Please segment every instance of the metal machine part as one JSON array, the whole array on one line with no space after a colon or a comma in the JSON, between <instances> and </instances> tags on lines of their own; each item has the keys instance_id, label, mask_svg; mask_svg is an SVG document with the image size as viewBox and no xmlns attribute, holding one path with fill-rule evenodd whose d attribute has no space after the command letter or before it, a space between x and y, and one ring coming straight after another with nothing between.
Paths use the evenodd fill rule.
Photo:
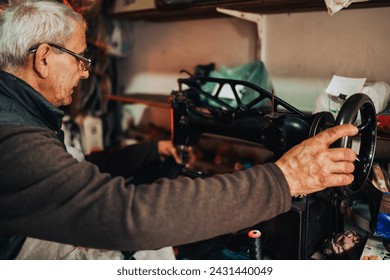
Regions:
<instances>
[{"instance_id":1,"label":"metal machine part","mask_svg":"<svg viewBox=\"0 0 390 280\"><path fill-rule=\"evenodd\" d=\"M358 192L367 180L371 170L375 154L377 134L377 125L375 108L371 99L366 95L362 93L351 95L345 102L336 118L336 124L340 124L355 123L359 114L360 114L361 122L358 126L361 141L359 151L357 155L357 160L355 161L354 182L346 187L345 189L341 188L340 191L347 196L350 194ZM344 137L335 143L334 146L339 147L352 147L352 139L349 137Z\"/></svg>"},{"instance_id":2,"label":"metal machine part","mask_svg":"<svg viewBox=\"0 0 390 280\"><path fill-rule=\"evenodd\" d=\"M179 79L179 91L173 91L171 95L171 125L174 144L178 146L195 144L200 134L207 133L226 136L261 144L279 156L295 145L308 137L312 116L304 113L259 87L244 81L199 77L185 79ZM210 84L215 85L213 94L202 89L203 84L210 88ZM232 91L233 98L225 98L226 87Z\"/></svg>"},{"instance_id":3,"label":"metal machine part","mask_svg":"<svg viewBox=\"0 0 390 280\"><path fill-rule=\"evenodd\" d=\"M376 147L376 117L375 108L370 98L366 95L358 93L346 100L335 120L331 112L321 112L314 114L304 113L265 90L248 82L234 80L192 76L186 79L178 79L179 89L171 93L171 127L173 143L182 154L182 159L186 159L187 147L196 145L203 134L236 139L260 146L273 153L276 160L292 147L326 129L339 124L352 123L358 126L360 134L356 137L346 137L334 143L332 147L352 147L357 154L355 180L350 186L339 188L332 188L300 198L294 198L291 210L270 220L253 226L252 230L262 231L261 249L257 254L274 259L308 259L328 237L344 231L344 203L363 189L370 172ZM247 236L235 233L223 251L230 249L229 256L234 258L251 249ZM205 177L209 175L184 169L182 174L193 177ZM207 247L214 243L210 240L202 244ZM217 241L215 246L219 249L221 241ZM216 255L221 256L220 250Z\"/></svg>"},{"instance_id":4,"label":"metal machine part","mask_svg":"<svg viewBox=\"0 0 390 280\"><path fill-rule=\"evenodd\" d=\"M171 127L173 144L177 146L179 151L186 152L186 147L196 145L200 135L204 133L226 136L256 143L273 152L276 158L281 156L292 147L328 128L338 124L352 123L359 127L360 146L356 162L355 181L345 188L338 188L342 197L347 197L359 191L366 181L370 172L376 148L376 113L372 100L366 95L362 93L355 94L346 100L339 113L336 120L330 112L323 112L311 114L302 112L271 93L249 82L236 80L205 77L192 77L178 80L179 90L171 92ZM345 137L332 145L335 147L351 147L353 138ZM360 125L356 122L359 116ZM187 158L184 153L183 159Z\"/></svg>"}]
</instances>

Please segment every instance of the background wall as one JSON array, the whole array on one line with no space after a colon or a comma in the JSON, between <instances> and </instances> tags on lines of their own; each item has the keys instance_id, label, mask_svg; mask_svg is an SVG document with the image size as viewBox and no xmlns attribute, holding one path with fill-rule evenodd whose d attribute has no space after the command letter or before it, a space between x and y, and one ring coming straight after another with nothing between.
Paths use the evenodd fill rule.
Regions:
<instances>
[{"instance_id":1,"label":"background wall","mask_svg":"<svg viewBox=\"0 0 390 280\"><path fill-rule=\"evenodd\" d=\"M353 10L344 9L332 16L324 12L319 12L273 15L266 16L264 20L264 29L262 49L262 57L269 71L275 86L275 93L282 96L288 102L303 109L310 111L313 107L317 95L323 91L334 74L349 77L366 77L368 81L384 81L390 84L390 61L388 57L390 42L390 8L377 8L373 9Z\"/></svg>"},{"instance_id":2,"label":"background wall","mask_svg":"<svg viewBox=\"0 0 390 280\"><path fill-rule=\"evenodd\" d=\"M213 62L219 65L223 64L230 67L253 61L256 54L255 37L257 30L255 25L236 19L226 18L228 19L215 19L167 22L158 23L139 21L133 23L132 46L132 53L121 62L120 69L127 69L121 72L121 79L125 92L144 91L150 87L149 81L145 81L143 86L139 81L145 74L156 79L160 77L166 79L157 82L167 83L171 75L175 84L180 70L185 69L192 73L197 64L207 64ZM153 89L159 91L163 89Z\"/></svg>"},{"instance_id":3,"label":"background wall","mask_svg":"<svg viewBox=\"0 0 390 280\"><path fill-rule=\"evenodd\" d=\"M353 10L344 9L331 17L326 11L318 12L268 15L263 17L262 30L261 54L257 53L257 31L256 24L234 18L228 18L157 23L140 21L133 22L132 52L125 58L120 61L119 68L126 71L119 71L123 92L128 93L136 93L143 92L169 94L176 86L176 81L182 68L192 72L197 64L216 63L217 69L222 65L232 67L254 61L260 56L265 63L275 88L275 93L293 105L305 111L311 111L318 94L324 91L333 74L352 77L365 77L370 81L385 81L390 83L390 59L388 55L390 47L390 8L371 8L373 9ZM162 124L169 120L168 112L165 120L161 119L163 112L157 114Z\"/></svg>"},{"instance_id":4,"label":"background wall","mask_svg":"<svg viewBox=\"0 0 390 280\"><path fill-rule=\"evenodd\" d=\"M238 19L228 18L224 19L217 19L197 20L159 23L139 21L131 23L133 32L131 39L132 50L127 57L119 61L119 79L123 93L148 93L169 95L173 89L177 89L177 78L188 76L179 73L183 69L192 73L197 65L215 63L218 69L221 65L232 67L254 61L257 54L256 43L257 30L255 25ZM159 126L169 129L170 116L169 110L152 107L148 108L142 105L128 105L125 109L127 115L134 115L134 120L140 120L135 124L141 126L147 125L150 121ZM141 112L142 117L138 116Z\"/></svg>"}]
</instances>

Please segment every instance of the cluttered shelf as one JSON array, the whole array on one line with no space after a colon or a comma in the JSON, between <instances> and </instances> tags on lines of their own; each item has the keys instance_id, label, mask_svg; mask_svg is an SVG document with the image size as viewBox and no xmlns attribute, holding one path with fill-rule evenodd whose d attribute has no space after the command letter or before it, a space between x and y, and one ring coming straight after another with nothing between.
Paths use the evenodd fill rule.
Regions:
<instances>
[{"instance_id":1,"label":"cluttered shelf","mask_svg":"<svg viewBox=\"0 0 390 280\"><path fill-rule=\"evenodd\" d=\"M245 12L249 12L265 14L276 13L306 12L311 11L327 11L326 3L322 0L282 0L278 1L270 0L259 1L249 0L204 0L202 1L149 1L150 5L145 5L140 9L131 8L131 6L126 6L114 9L112 13L113 17L134 20L141 19L163 21L177 20L193 18L205 18L220 17L224 15L216 11L217 7L228 9L239 10ZM347 8L366 8L385 7L390 6L390 1L386 0L372 0L354 3Z\"/></svg>"},{"instance_id":2,"label":"cluttered shelf","mask_svg":"<svg viewBox=\"0 0 390 280\"><path fill-rule=\"evenodd\" d=\"M376 150L375 155L375 160L388 162L390 159L390 151L389 147L390 143L390 134L380 133L382 132L378 131L377 138Z\"/></svg>"},{"instance_id":3,"label":"cluttered shelf","mask_svg":"<svg viewBox=\"0 0 390 280\"><path fill-rule=\"evenodd\" d=\"M142 104L150 106L169 109L170 108L169 101L169 96L160 94L158 94L134 93L136 94L120 95L107 95L106 94L105 99L109 100L118 101L125 103L135 103Z\"/></svg>"},{"instance_id":4,"label":"cluttered shelf","mask_svg":"<svg viewBox=\"0 0 390 280\"><path fill-rule=\"evenodd\" d=\"M390 141L390 134L387 134L378 132L377 139L378 137L378 140Z\"/></svg>"},{"instance_id":5,"label":"cluttered shelf","mask_svg":"<svg viewBox=\"0 0 390 280\"><path fill-rule=\"evenodd\" d=\"M383 160L389 161L390 159L389 155L390 155L389 143L390 139L390 114L389 105L388 108L384 110L384 113L378 115L377 118L377 140L376 157Z\"/></svg>"}]
</instances>

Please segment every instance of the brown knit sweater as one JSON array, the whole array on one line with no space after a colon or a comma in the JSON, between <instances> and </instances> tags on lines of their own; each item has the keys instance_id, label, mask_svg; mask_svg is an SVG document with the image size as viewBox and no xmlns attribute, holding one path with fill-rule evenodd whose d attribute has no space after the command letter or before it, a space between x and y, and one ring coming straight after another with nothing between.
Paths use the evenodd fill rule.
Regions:
<instances>
[{"instance_id":1,"label":"brown knit sweater","mask_svg":"<svg viewBox=\"0 0 390 280\"><path fill-rule=\"evenodd\" d=\"M289 210L291 206L291 196L284 176L275 164L270 163L230 174L218 175L204 179L193 179L182 177L172 180L162 179L148 185L128 185L123 177L112 177L107 173L101 173L96 165L89 162L78 162L64 150L62 144L51 130L32 126L2 126L0 130L0 234L27 236L59 242L97 248L127 250L153 249L198 241L233 232L249 227ZM117 156L123 167L138 162L152 162L158 158L156 147L145 147L142 153L126 149L104 164L114 163Z\"/></svg>"}]
</instances>

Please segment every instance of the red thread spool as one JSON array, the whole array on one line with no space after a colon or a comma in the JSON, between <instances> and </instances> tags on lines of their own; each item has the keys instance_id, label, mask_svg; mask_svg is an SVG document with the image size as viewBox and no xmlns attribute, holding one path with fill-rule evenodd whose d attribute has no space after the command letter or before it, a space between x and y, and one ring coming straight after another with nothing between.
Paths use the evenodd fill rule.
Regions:
<instances>
[{"instance_id":1,"label":"red thread spool","mask_svg":"<svg viewBox=\"0 0 390 280\"><path fill-rule=\"evenodd\" d=\"M255 260L262 260L263 258L261 250L262 246L261 243L261 232L258 230L252 230L248 232L249 242L249 255L250 259Z\"/></svg>"}]
</instances>

